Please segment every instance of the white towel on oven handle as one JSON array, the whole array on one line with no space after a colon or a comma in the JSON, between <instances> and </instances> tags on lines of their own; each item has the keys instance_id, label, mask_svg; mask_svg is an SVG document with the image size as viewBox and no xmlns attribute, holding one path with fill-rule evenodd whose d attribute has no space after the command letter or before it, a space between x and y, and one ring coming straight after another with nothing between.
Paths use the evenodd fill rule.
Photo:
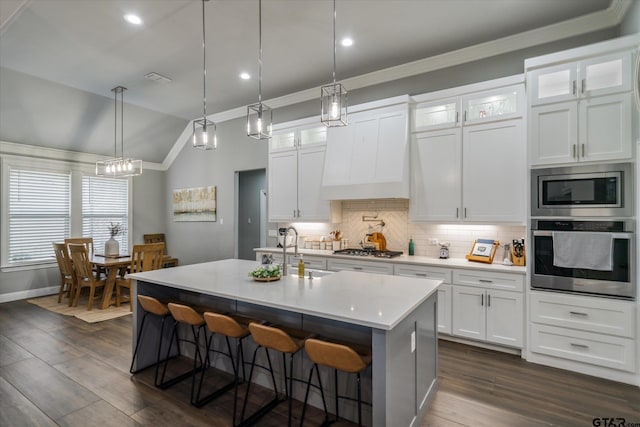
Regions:
<instances>
[{"instance_id":1,"label":"white towel on oven handle","mask_svg":"<svg viewBox=\"0 0 640 427\"><path fill-rule=\"evenodd\" d=\"M553 265L558 267L573 268L580 268L605 271L612 271L613 236L609 233L585 232L553 232L553 248L554 256Z\"/></svg>"}]
</instances>

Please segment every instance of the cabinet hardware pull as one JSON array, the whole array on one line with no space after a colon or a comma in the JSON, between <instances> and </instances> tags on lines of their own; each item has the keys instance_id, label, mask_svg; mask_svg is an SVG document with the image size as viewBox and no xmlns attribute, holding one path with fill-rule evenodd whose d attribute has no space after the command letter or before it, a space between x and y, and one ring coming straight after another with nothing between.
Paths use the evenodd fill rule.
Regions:
<instances>
[{"instance_id":1,"label":"cabinet hardware pull","mask_svg":"<svg viewBox=\"0 0 640 427\"><path fill-rule=\"evenodd\" d=\"M586 349L590 348L588 347L590 346L581 344L574 343L570 343L570 346L575 347Z\"/></svg>"},{"instance_id":2,"label":"cabinet hardware pull","mask_svg":"<svg viewBox=\"0 0 640 427\"><path fill-rule=\"evenodd\" d=\"M583 144L585 143L581 144L582 156L584 159L585 155L585 144Z\"/></svg>"},{"instance_id":3,"label":"cabinet hardware pull","mask_svg":"<svg viewBox=\"0 0 640 427\"><path fill-rule=\"evenodd\" d=\"M466 123L467 119L467 112L465 109L464 114L464 120Z\"/></svg>"},{"instance_id":4,"label":"cabinet hardware pull","mask_svg":"<svg viewBox=\"0 0 640 427\"><path fill-rule=\"evenodd\" d=\"M295 219L296 215L296 209L293 209L293 216Z\"/></svg>"},{"instance_id":5,"label":"cabinet hardware pull","mask_svg":"<svg viewBox=\"0 0 640 427\"><path fill-rule=\"evenodd\" d=\"M588 313L584 313L580 312L570 311L569 313L573 315L584 316L588 316Z\"/></svg>"},{"instance_id":6,"label":"cabinet hardware pull","mask_svg":"<svg viewBox=\"0 0 640 427\"><path fill-rule=\"evenodd\" d=\"M459 218L459 208L456 208L456 218Z\"/></svg>"},{"instance_id":7,"label":"cabinet hardware pull","mask_svg":"<svg viewBox=\"0 0 640 427\"><path fill-rule=\"evenodd\" d=\"M298 208L297 213L297 217L300 217L300 211Z\"/></svg>"},{"instance_id":8,"label":"cabinet hardware pull","mask_svg":"<svg viewBox=\"0 0 640 427\"><path fill-rule=\"evenodd\" d=\"M429 276L425 273L415 273L416 276L423 277L427 277Z\"/></svg>"},{"instance_id":9,"label":"cabinet hardware pull","mask_svg":"<svg viewBox=\"0 0 640 427\"><path fill-rule=\"evenodd\" d=\"M362 267L358 267L354 266L353 269L356 270L363 270L363 268Z\"/></svg>"},{"instance_id":10,"label":"cabinet hardware pull","mask_svg":"<svg viewBox=\"0 0 640 427\"><path fill-rule=\"evenodd\" d=\"M479 279L479 282L484 283L493 283L493 280L483 279Z\"/></svg>"},{"instance_id":11,"label":"cabinet hardware pull","mask_svg":"<svg viewBox=\"0 0 640 427\"><path fill-rule=\"evenodd\" d=\"M576 84L576 80L573 80L572 83L572 91L573 95L576 95L576 89L577 85Z\"/></svg>"},{"instance_id":12,"label":"cabinet hardware pull","mask_svg":"<svg viewBox=\"0 0 640 427\"><path fill-rule=\"evenodd\" d=\"M585 92L586 84L586 80L584 79L582 79L581 84L581 93L584 94Z\"/></svg>"},{"instance_id":13,"label":"cabinet hardware pull","mask_svg":"<svg viewBox=\"0 0 640 427\"><path fill-rule=\"evenodd\" d=\"M456 125L459 121L459 113L460 112L456 111L456 116L455 121Z\"/></svg>"},{"instance_id":14,"label":"cabinet hardware pull","mask_svg":"<svg viewBox=\"0 0 640 427\"><path fill-rule=\"evenodd\" d=\"M467 218L467 209L465 206L464 211L464 218Z\"/></svg>"},{"instance_id":15,"label":"cabinet hardware pull","mask_svg":"<svg viewBox=\"0 0 640 427\"><path fill-rule=\"evenodd\" d=\"M484 306L484 294L485 293L481 294L481 306Z\"/></svg>"},{"instance_id":16,"label":"cabinet hardware pull","mask_svg":"<svg viewBox=\"0 0 640 427\"><path fill-rule=\"evenodd\" d=\"M490 294L487 294L487 305L489 308L491 304L490 303Z\"/></svg>"},{"instance_id":17,"label":"cabinet hardware pull","mask_svg":"<svg viewBox=\"0 0 640 427\"><path fill-rule=\"evenodd\" d=\"M576 144L573 144L572 147L572 157L575 158L576 156Z\"/></svg>"}]
</instances>

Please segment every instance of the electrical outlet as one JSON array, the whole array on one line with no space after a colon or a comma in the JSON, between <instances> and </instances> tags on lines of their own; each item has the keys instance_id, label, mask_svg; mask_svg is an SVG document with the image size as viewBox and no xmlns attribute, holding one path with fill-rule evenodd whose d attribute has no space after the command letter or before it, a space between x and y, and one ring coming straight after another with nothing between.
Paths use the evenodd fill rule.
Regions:
<instances>
[{"instance_id":1,"label":"electrical outlet","mask_svg":"<svg viewBox=\"0 0 640 427\"><path fill-rule=\"evenodd\" d=\"M430 245L435 246L437 246L439 243L438 239L433 238L429 240Z\"/></svg>"}]
</instances>

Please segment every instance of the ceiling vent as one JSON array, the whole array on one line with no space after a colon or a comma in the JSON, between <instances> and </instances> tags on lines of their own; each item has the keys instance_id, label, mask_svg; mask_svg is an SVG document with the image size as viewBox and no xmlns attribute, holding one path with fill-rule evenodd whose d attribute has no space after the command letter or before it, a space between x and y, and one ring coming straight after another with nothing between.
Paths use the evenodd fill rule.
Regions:
<instances>
[{"instance_id":1,"label":"ceiling vent","mask_svg":"<svg viewBox=\"0 0 640 427\"><path fill-rule=\"evenodd\" d=\"M149 80L154 81L154 82L164 84L169 83L173 80L168 77L167 77L155 72L147 73L144 77Z\"/></svg>"}]
</instances>

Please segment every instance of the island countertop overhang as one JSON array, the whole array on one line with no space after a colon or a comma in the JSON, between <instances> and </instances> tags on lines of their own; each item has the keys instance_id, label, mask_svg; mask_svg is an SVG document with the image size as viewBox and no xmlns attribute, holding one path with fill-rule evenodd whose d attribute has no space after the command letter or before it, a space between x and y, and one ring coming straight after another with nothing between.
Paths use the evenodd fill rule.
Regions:
<instances>
[{"instance_id":1,"label":"island countertop overhang","mask_svg":"<svg viewBox=\"0 0 640 427\"><path fill-rule=\"evenodd\" d=\"M136 280L193 292L301 313L383 330L391 330L417 307L434 293L442 282L438 280L374 274L361 272L342 271L314 279L302 279L292 275L286 276L277 281L265 283L253 281L247 274L259 265L256 261L229 259L133 274L129 276Z\"/></svg>"}]
</instances>

